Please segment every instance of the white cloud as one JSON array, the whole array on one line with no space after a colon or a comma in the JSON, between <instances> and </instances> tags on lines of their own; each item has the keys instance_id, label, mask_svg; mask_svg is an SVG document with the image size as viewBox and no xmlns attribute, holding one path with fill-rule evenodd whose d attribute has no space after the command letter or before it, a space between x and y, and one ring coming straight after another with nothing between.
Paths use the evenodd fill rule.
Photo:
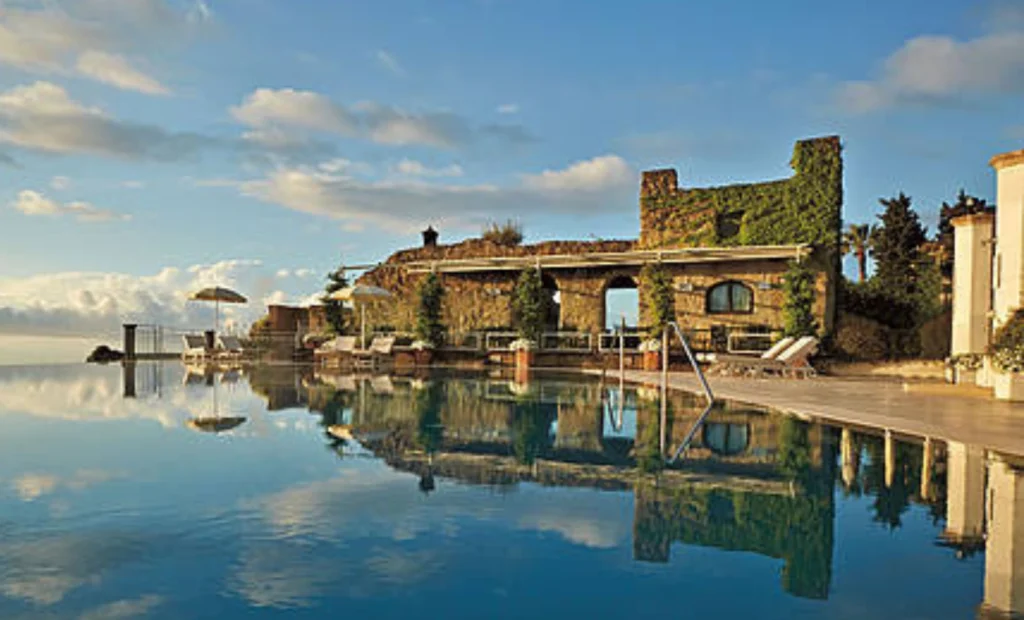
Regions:
<instances>
[{"instance_id":1,"label":"white cloud","mask_svg":"<svg viewBox=\"0 0 1024 620\"><path fill-rule=\"evenodd\" d=\"M407 159L403 159L395 165L393 169L395 173L402 175L418 177L460 177L464 175L464 171L460 165L454 164L437 168L432 168L418 161Z\"/></svg>"},{"instance_id":2,"label":"white cloud","mask_svg":"<svg viewBox=\"0 0 1024 620\"><path fill-rule=\"evenodd\" d=\"M635 200L636 175L625 161L613 154L573 164L563 170L551 170L535 175L524 175L518 183L506 186L486 184L460 184L429 182L418 178L367 180L307 167L284 167L273 170L266 177L237 183L240 191L245 195L301 212L338 219L356 226L370 224L387 229L405 231L417 229L428 215L431 220L452 226L476 228L483 222L513 214L520 216L535 214L595 214L619 210Z\"/></svg>"},{"instance_id":3,"label":"white cloud","mask_svg":"<svg viewBox=\"0 0 1024 620\"><path fill-rule=\"evenodd\" d=\"M836 93L837 101L842 108L854 113L865 113L905 103L929 103L968 98L982 94L1018 92L1024 90L1024 32L996 32L961 42L947 36L920 36L909 40L884 61L882 75L875 80L846 82L840 85Z\"/></svg>"},{"instance_id":4,"label":"white cloud","mask_svg":"<svg viewBox=\"0 0 1024 620\"><path fill-rule=\"evenodd\" d=\"M11 485L21 500L26 502L33 501L45 495L51 494L61 488L73 490L81 490L119 478L124 477L125 473L103 470L81 469L74 472L67 477L44 473L28 473L20 475L12 481Z\"/></svg>"},{"instance_id":5,"label":"white cloud","mask_svg":"<svg viewBox=\"0 0 1024 620\"><path fill-rule=\"evenodd\" d=\"M487 125L475 129L466 119L453 113L442 111L415 113L374 102L360 102L347 107L320 93L288 88L280 89L258 88L244 98L242 103L229 109L230 116L250 129L243 135L247 140L264 144L296 144L309 139L300 132L320 132L342 137L365 139L379 144L398 145L421 145L442 148L454 148L485 137L514 143L532 141L532 136L522 127L514 125Z\"/></svg>"},{"instance_id":6,"label":"white cloud","mask_svg":"<svg viewBox=\"0 0 1024 620\"><path fill-rule=\"evenodd\" d=\"M79 620L125 620L147 616L151 610L163 603L163 597L151 594L132 599L122 599L101 605L82 614Z\"/></svg>"},{"instance_id":7,"label":"white cloud","mask_svg":"<svg viewBox=\"0 0 1024 620\"><path fill-rule=\"evenodd\" d=\"M315 130L346 135L354 131L355 121L345 109L319 93L290 89L277 89L259 88L249 94L241 104L230 108L231 115L238 121L249 126L266 130L284 126ZM266 140L267 134L254 134Z\"/></svg>"},{"instance_id":8,"label":"white cloud","mask_svg":"<svg viewBox=\"0 0 1024 620\"><path fill-rule=\"evenodd\" d=\"M130 90L152 95L165 95L170 94L169 89L158 81L135 68L122 56L106 52L96 51L89 51L80 55L76 62L76 68L81 74L92 78L97 81L112 85L123 90Z\"/></svg>"},{"instance_id":9,"label":"white cloud","mask_svg":"<svg viewBox=\"0 0 1024 620\"><path fill-rule=\"evenodd\" d=\"M140 276L117 273L91 272L71 272L43 274L22 278L0 278L0 331L27 334L74 334L83 335L116 334L123 322L151 323L182 328L212 325L215 316L212 305L188 301L189 294L203 287L217 285L229 287L249 297L249 304L225 306L220 309L222 327L243 329L266 312L265 301L273 297L285 302L296 302L308 295L309 282L302 278L281 278L257 260L238 259L190 266L187 270L168 266L156 274Z\"/></svg>"},{"instance_id":10,"label":"white cloud","mask_svg":"<svg viewBox=\"0 0 1024 620\"><path fill-rule=\"evenodd\" d=\"M519 111L519 105L515 103L508 103L499 105L496 109L496 112L500 114L507 114L505 115L517 114Z\"/></svg>"},{"instance_id":11,"label":"white cloud","mask_svg":"<svg viewBox=\"0 0 1024 620\"><path fill-rule=\"evenodd\" d=\"M53 176L50 182L50 187L57 191L62 191L68 189L71 185L71 181L69 177L63 176Z\"/></svg>"},{"instance_id":12,"label":"white cloud","mask_svg":"<svg viewBox=\"0 0 1024 620\"><path fill-rule=\"evenodd\" d=\"M88 202L76 201L61 203L48 198L38 192L31 190L23 190L18 193L16 200L12 203L12 207L29 216L46 216L57 217L65 215L73 216L81 222L103 222L119 220L124 221L130 220L131 216L127 214L122 214L109 210L96 207Z\"/></svg>"},{"instance_id":13,"label":"white cloud","mask_svg":"<svg viewBox=\"0 0 1024 620\"><path fill-rule=\"evenodd\" d=\"M375 57L378 62L389 71L396 75L401 76L405 75L404 69L394 55L384 50L379 50L375 53Z\"/></svg>"},{"instance_id":14,"label":"white cloud","mask_svg":"<svg viewBox=\"0 0 1024 620\"><path fill-rule=\"evenodd\" d=\"M90 107L72 99L64 88L51 82L40 81L29 85L15 87L0 93L0 142L38 151L63 154L92 154L127 159L146 159L167 160L178 159L193 154L203 147L215 143L212 139L193 133L171 133L154 126L125 122L110 117L97 107Z\"/></svg>"},{"instance_id":15,"label":"white cloud","mask_svg":"<svg viewBox=\"0 0 1024 620\"><path fill-rule=\"evenodd\" d=\"M604 155L589 160L577 162L562 170L548 170L536 175L526 175L523 180L526 187L547 191L565 191L569 192L582 191L600 191L634 183L636 179L636 173L628 163L617 155Z\"/></svg>"},{"instance_id":16,"label":"white cloud","mask_svg":"<svg viewBox=\"0 0 1024 620\"><path fill-rule=\"evenodd\" d=\"M150 94L167 94L169 90L157 80L134 67L124 54L135 52L151 52L157 49L165 56L171 43L186 39L205 19L196 19L197 15L210 16L204 2L194 2L186 12L179 10L163 0L68 0L62 3L42 3L29 9L16 6L0 6L0 63L33 73L75 75L124 89Z\"/></svg>"}]
</instances>

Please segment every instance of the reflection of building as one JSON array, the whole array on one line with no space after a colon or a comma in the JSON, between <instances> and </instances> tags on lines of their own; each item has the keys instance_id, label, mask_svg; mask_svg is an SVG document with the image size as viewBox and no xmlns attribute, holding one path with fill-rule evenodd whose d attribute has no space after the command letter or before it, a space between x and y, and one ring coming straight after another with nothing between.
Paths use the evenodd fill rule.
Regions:
<instances>
[{"instance_id":1,"label":"reflection of building","mask_svg":"<svg viewBox=\"0 0 1024 620\"><path fill-rule=\"evenodd\" d=\"M803 597L821 599L827 598L830 583L833 542L834 503L832 493L790 495L784 492L747 491L695 486L665 490L640 482L635 491L634 520L634 558L641 561L668 562L670 544L677 542L734 551L748 551L784 560L783 587L789 593Z\"/></svg>"},{"instance_id":2,"label":"reflection of building","mask_svg":"<svg viewBox=\"0 0 1024 620\"><path fill-rule=\"evenodd\" d=\"M958 546L972 547L984 541L985 522L984 499L985 495L986 473L985 452L983 448L949 441L947 445L947 493L946 528L942 535L945 539Z\"/></svg>"},{"instance_id":3,"label":"reflection of building","mask_svg":"<svg viewBox=\"0 0 1024 620\"><path fill-rule=\"evenodd\" d=\"M986 544L985 563L984 607L1014 614L1024 613L1024 467L1024 463L993 457L988 467L990 519Z\"/></svg>"}]
</instances>

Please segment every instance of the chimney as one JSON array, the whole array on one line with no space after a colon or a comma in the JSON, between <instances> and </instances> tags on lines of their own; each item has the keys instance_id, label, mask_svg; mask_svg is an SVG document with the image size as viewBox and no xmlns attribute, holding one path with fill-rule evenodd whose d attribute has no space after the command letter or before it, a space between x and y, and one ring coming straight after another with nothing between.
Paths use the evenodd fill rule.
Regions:
<instances>
[{"instance_id":1,"label":"chimney","mask_svg":"<svg viewBox=\"0 0 1024 620\"><path fill-rule=\"evenodd\" d=\"M428 228L422 232L423 242L423 247L428 248L432 248L437 246L437 243L439 234L432 226L428 226Z\"/></svg>"}]
</instances>

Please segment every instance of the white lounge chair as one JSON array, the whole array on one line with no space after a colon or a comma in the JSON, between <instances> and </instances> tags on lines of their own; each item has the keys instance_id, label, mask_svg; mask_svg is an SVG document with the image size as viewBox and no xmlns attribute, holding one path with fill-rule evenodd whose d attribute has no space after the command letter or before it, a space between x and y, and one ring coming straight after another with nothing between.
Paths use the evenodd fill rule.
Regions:
<instances>
[{"instance_id":1,"label":"white lounge chair","mask_svg":"<svg viewBox=\"0 0 1024 620\"><path fill-rule=\"evenodd\" d=\"M206 359L212 353L207 347L205 335L185 334L182 336L184 347L182 354L182 359L188 361L201 361Z\"/></svg>"},{"instance_id":2,"label":"white lounge chair","mask_svg":"<svg viewBox=\"0 0 1024 620\"><path fill-rule=\"evenodd\" d=\"M353 352L353 358L356 365L362 367L367 367L376 368L381 362L391 362L393 350L396 339L395 337L390 337L376 336L367 349L358 349Z\"/></svg>"},{"instance_id":3,"label":"white lounge chair","mask_svg":"<svg viewBox=\"0 0 1024 620\"><path fill-rule=\"evenodd\" d=\"M245 350L239 338L235 336L222 335L217 337L216 350L217 356L229 359L240 359L245 354Z\"/></svg>"},{"instance_id":4,"label":"white lounge chair","mask_svg":"<svg viewBox=\"0 0 1024 620\"><path fill-rule=\"evenodd\" d=\"M330 360L335 359L339 360L339 365L355 351L357 340L356 336L339 336L323 344L314 351L314 361L319 364L324 365Z\"/></svg>"},{"instance_id":5,"label":"white lounge chair","mask_svg":"<svg viewBox=\"0 0 1024 620\"><path fill-rule=\"evenodd\" d=\"M798 339L773 359L767 359L752 357L748 359L735 359L739 356L732 356L722 362L731 370L753 375L770 373L782 376L794 376L801 375L806 378L816 376L817 372L809 362L809 358L817 352L820 342L815 336L805 336Z\"/></svg>"},{"instance_id":6,"label":"white lounge chair","mask_svg":"<svg viewBox=\"0 0 1024 620\"><path fill-rule=\"evenodd\" d=\"M758 356L751 355L731 354L716 354L714 358L714 362L724 363L737 362L741 363L755 359L761 359L766 360L775 359L792 345L797 340L793 337L787 336L782 338L775 343L768 349Z\"/></svg>"}]
</instances>

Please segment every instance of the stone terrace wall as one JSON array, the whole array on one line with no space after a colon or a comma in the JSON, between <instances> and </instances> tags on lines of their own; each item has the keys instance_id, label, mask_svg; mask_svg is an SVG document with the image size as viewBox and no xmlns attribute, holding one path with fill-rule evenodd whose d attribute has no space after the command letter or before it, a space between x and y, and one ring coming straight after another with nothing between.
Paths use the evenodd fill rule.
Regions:
<instances>
[{"instance_id":1,"label":"stone terrace wall","mask_svg":"<svg viewBox=\"0 0 1024 620\"><path fill-rule=\"evenodd\" d=\"M438 260L451 260L488 257L541 256L598 252L621 252L635 249L636 242L631 240L601 241L555 241L516 246L503 246L478 239L472 239L456 244L409 249L395 253L381 266L364 274L358 282L379 286L395 293L395 299L367 309L367 323L373 326L387 325L402 331L411 331L415 323L418 287L425 275L410 273L399 266L408 262ZM519 274L516 270L486 273L441 274L445 295L443 304L444 322L449 330L457 332L511 327L511 296ZM546 271L554 279L561 293L562 323L567 328L597 332L603 331L604 321L603 287L606 274L596 277L590 272Z\"/></svg>"}]
</instances>

